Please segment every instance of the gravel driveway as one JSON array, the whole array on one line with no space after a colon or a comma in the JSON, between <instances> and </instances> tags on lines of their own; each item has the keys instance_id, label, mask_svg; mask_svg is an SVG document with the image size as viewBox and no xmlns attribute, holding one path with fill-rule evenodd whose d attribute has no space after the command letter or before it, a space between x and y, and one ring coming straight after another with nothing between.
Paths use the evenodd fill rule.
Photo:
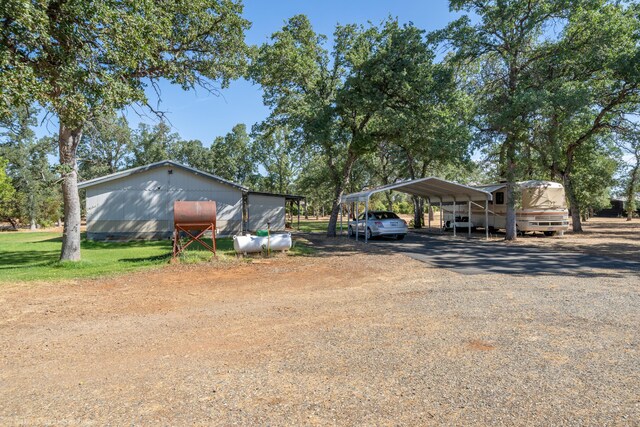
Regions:
<instances>
[{"instance_id":1,"label":"gravel driveway","mask_svg":"<svg viewBox=\"0 0 640 427\"><path fill-rule=\"evenodd\" d=\"M640 418L640 278L607 270L592 270L590 275L460 274L397 255L322 251L315 257L260 260L252 264L169 266L161 270L117 278L61 284L6 285L0 288L0 425L126 424L161 425L588 425L637 425Z\"/></svg>"},{"instance_id":2,"label":"gravel driveway","mask_svg":"<svg viewBox=\"0 0 640 427\"><path fill-rule=\"evenodd\" d=\"M398 241L387 239L373 239L368 243L381 249L404 254L412 258L438 267L450 269L463 274L477 274L498 273L514 275L558 275L599 276L603 274L600 270L607 269L609 273L618 276L629 274L640 275L640 262L626 259L617 259L609 256L590 254L544 247L525 246L527 242L532 240L523 239L517 244L509 245L500 240L486 241L476 235L470 240L463 237L454 238L448 233L444 235L430 235L410 232L403 241Z\"/></svg>"}]
</instances>

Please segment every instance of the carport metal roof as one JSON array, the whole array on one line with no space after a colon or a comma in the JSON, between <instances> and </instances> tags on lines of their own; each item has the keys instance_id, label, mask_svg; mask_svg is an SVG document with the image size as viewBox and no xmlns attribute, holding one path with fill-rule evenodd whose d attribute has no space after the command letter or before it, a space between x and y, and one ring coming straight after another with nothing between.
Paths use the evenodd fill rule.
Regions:
<instances>
[{"instance_id":1,"label":"carport metal roof","mask_svg":"<svg viewBox=\"0 0 640 427\"><path fill-rule=\"evenodd\" d=\"M434 177L428 177L386 185L342 196L341 203L362 202L366 202L373 194L391 190L398 191L444 203L459 202L492 200L491 192Z\"/></svg>"}]
</instances>

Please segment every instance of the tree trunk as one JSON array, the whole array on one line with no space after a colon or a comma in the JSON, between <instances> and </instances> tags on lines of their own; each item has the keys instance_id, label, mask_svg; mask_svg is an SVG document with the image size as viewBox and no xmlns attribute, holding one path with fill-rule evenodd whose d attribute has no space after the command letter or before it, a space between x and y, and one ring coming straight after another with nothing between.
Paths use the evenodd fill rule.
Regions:
<instances>
[{"instance_id":1,"label":"tree trunk","mask_svg":"<svg viewBox=\"0 0 640 427\"><path fill-rule=\"evenodd\" d=\"M579 203L577 199L572 181L571 176L566 173L563 177L563 181L565 188L566 194L569 201L570 208L570 212L572 219L572 228L574 233L579 233L583 232L580 213L580 208Z\"/></svg>"},{"instance_id":2,"label":"tree trunk","mask_svg":"<svg viewBox=\"0 0 640 427\"><path fill-rule=\"evenodd\" d=\"M349 182L349 178L351 175L352 167L358 157L350 151L347 156L340 178L340 182L335 182L334 198L332 204L331 214L327 231L327 237L335 237L337 233L336 232L338 217L340 210L340 201L345 189Z\"/></svg>"},{"instance_id":3,"label":"tree trunk","mask_svg":"<svg viewBox=\"0 0 640 427\"><path fill-rule=\"evenodd\" d=\"M387 200L387 208L389 211L393 211L393 202L392 191L386 191L385 194L385 196Z\"/></svg>"},{"instance_id":4,"label":"tree trunk","mask_svg":"<svg viewBox=\"0 0 640 427\"><path fill-rule=\"evenodd\" d=\"M13 229L13 230L17 231L18 229L18 223L14 218L10 217L6 217L6 219L11 225Z\"/></svg>"},{"instance_id":5,"label":"tree trunk","mask_svg":"<svg viewBox=\"0 0 640 427\"><path fill-rule=\"evenodd\" d=\"M344 183L338 183L335 188L334 195L334 199L332 203L332 207L328 226L327 233L327 237L337 237L336 229L338 221L338 215L339 217L341 203L340 203L346 184Z\"/></svg>"},{"instance_id":6,"label":"tree trunk","mask_svg":"<svg viewBox=\"0 0 640 427\"><path fill-rule=\"evenodd\" d=\"M632 170L627 189L627 221L632 221L633 215L636 208L635 198L637 191L637 185L639 180L640 168L640 158L639 161Z\"/></svg>"},{"instance_id":7,"label":"tree trunk","mask_svg":"<svg viewBox=\"0 0 640 427\"><path fill-rule=\"evenodd\" d=\"M420 197L416 196L412 196L412 200L414 208L414 228L419 229L423 227L424 223L423 219L424 217L424 200Z\"/></svg>"},{"instance_id":8,"label":"tree trunk","mask_svg":"<svg viewBox=\"0 0 640 427\"><path fill-rule=\"evenodd\" d=\"M507 182L506 191L506 200L507 204L505 226L506 231L505 240L513 241L517 239L517 225L516 216L515 185L517 185L513 182Z\"/></svg>"},{"instance_id":9,"label":"tree trunk","mask_svg":"<svg viewBox=\"0 0 640 427\"><path fill-rule=\"evenodd\" d=\"M63 179L62 184L64 207L64 226L62 240L62 246L60 258L61 261L79 261L81 257L80 248L80 240L81 212L80 199L78 191L78 176L76 156L76 151L82 135L82 128L71 129L60 123L59 144L60 164L62 168Z\"/></svg>"},{"instance_id":10,"label":"tree trunk","mask_svg":"<svg viewBox=\"0 0 640 427\"><path fill-rule=\"evenodd\" d=\"M516 203L515 196L515 181L516 175L515 152L515 143L512 141L506 141L505 144L508 144L506 151L507 172L506 201L506 214L505 227L506 231L505 240L510 241L515 241L517 238Z\"/></svg>"},{"instance_id":11,"label":"tree trunk","mask_svg":"<svg viewBox=\"0 0 640 427\"><path fill-rule=\"evenodd\" d=\"M36 208L34 198L34 192L35 190L29 186L29 207L30 225L30 229L33 231L37 229L36 210Z\"/></svg>"}]
</instances>

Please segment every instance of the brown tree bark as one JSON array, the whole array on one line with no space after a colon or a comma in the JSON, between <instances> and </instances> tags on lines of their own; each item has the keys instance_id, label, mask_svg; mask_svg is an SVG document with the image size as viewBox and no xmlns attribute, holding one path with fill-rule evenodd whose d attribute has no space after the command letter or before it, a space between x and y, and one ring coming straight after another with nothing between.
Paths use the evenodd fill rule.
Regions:
<instances>
[{"instance_id":1,"label":"brown tree bark","mask_svg":"<svg viewBox=\"0 0 640 427\"><path fill-rule=\"evenodd\" d=\"M632 167L626 192L627 200L627 221L632 221L634 213L634 211L638 208L636 204L636 196L640 183L640 147L636 146L633 153L635 157L635 165Z\"/></svg>"},{"instance_id":2,"label":"brown tree bark","mask_svg":"<svg viewBox=\"0 0 640 427\"><path fill-rule=\"evenodd\" d=\"M515 142L509 136L508 139L505 143L507 145L506 150L506 159L507 165L506 176L507 180L506 191L506 214L505 227L506 229L505 240L509 241L513 241L517 240L516 202L515 197L516 162L515 157Z\"/></svg>"},{"instance_id":3,"label":"brown tree bark","mask_svg":"<svg viewBox=\"0 0 640 427\"><path fill-rule=\"evenodd\" d=\"M424 200L420 197L416 196L412 196L412 200L414 208L414 229L421 229L424 225Z\"/></svg>"},{"instance_id":4,"label":"brown tree bark","mask_svg":"<svg viewBox=\"0 0 640 427\"><path fill-rule=\"evenodd\" d=\"M572 220L572 229L574 233L583 233L582 222L580 212L580 208L575 191L570 173L563 176L563 181L570 208L570 213Z\"/></svg>"},{"instance_id":5,"label":"brown tree bark","mask_svg":"<svg viewBox=\"0 0 640 427\"><path fill-rule=\"evenodd\" d=\"M78 191L78 177L76 153L82 134L82 127L72 129L61 123L59 134L59 146L60 164L62 168L62 186L64 206L64 224L62 240L62 246L60 258L61 261L79 261L81 258L80 243L81 237L80 233L81 219L81 212L80 199Z\"/></svg>"},{"instance_id":6,"label":"brown tree bark","mask_svg":"<svg viewBox=\"0 0 640 427\"><path fill-rule=\"evenodd\" d=\"M635 199L637 190L638 182L640 179L639 175L640 173L640 157L635 166L632 170L629 180L627 191L627 221L632 221L634 212L636 208L636 204Z\"/></svg>"},{"instance_id":7,"label":"brown tree bark","mask_svg":"<svg viewBox=\"0 0 640 427\"><path fill-rule=\"evenodd\" d=\"M384 193L386 198L387 204L387 208L389 211L393 211L393 204L392 191L385 191Z\"/></svg>"},{"instance_id":8,"label":"brown tree bark","mask_svg":"<svg viewBox=\"0 0 640 427\"><path fill-rule=\"evenodd\" d=\"M332 207L327 232L327 237L334 237L337 235L336 230L338 218L340 211L340 201L346 187L347 187L353 166L357 158L357 156L350 150L348 153L342 172L335 183L334 198L332 202Z\"/></svg>"}]
</instances>

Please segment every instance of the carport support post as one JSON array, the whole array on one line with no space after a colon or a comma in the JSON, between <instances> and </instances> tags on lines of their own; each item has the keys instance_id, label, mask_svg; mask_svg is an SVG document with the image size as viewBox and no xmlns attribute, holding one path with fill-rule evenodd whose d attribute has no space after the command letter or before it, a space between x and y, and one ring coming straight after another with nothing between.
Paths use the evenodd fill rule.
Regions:
<instances>
[{"instance_id":1,"label":"carport support post","mask_svg":"<svg viewBox=\"0 0 640 427\"><path fill-rule=\"evenodd\" d=\"M488 197L486 197L485 202L485 230L486 240L489 240L489 234L488 215Z\"/></svg>"},{"instance_id":2,"label":"carport support post","mask_svg":"<svg viewBox=\"0 0 640 427\"><path fill-rule=\"evenodd\" d=\"M358 218L359 210L359 200L355 202L355 223L356 233L355 231L356 243L359 239L359 222Z\"/></svg>"},{"instance_id":3,"label":"carport support post","mask_svg":"<svg viewBox=\"0 0 640 427\"><path fill-rule=\"evenodd\" d=\"M456 202L454 198L453 203L453 216L452 220L453 226L453 236L456 237Z\"/></svg>"},{"instance_id":4,"label":"carport support post","mask_svg":"<svg viewBox=\"0 0 640 427\"><path fill-rule=\"evenodd\" d=\"M428 224L429 234L431 231L431 204L430 199L431 198L427 197L428 205Z\"/></svg>"},{"instance_id":5,"label":"carport support post","mask_svg":"<svg viewBox=\"0 0 640 427\"><path fill-rule=\"evenodd\" d=\"M365 201L365 206L364 225L365 239L365 243L368 243L368 234L367 230L368 226L368 218L369 200L369 196L367 196L367 198Z\"/></svg>"},{"instance_id":6,"label":"carport support post","mask_svg":"<svg viewBox=\"0 0 640 427\"><path fill-rule=\"evenodd\" d=\"M469 197L468 208L468 236L470 239L471 235L471 200Z\"/></svg>"},{"instance_id":7,"label":"carport support post","mask_svg":"<svg viewBox=\"0 0 640 427\"><path fill-rule=\"evenodd\" d=\"M343 205L341 201L340 203L340 236L342 236L343 232Z\"/></svg>"},{"instance_id":8,"label":"carport support post","mask_svg":"<svg viewBox=\"0 0 640 427\"><path fill-rule=\"evenodd\" d=\"M441 235L443 232L443 215L442 204L442 200L440 197L439 208L439 214L440 230Z\"/></svg>"}]
</instances>

